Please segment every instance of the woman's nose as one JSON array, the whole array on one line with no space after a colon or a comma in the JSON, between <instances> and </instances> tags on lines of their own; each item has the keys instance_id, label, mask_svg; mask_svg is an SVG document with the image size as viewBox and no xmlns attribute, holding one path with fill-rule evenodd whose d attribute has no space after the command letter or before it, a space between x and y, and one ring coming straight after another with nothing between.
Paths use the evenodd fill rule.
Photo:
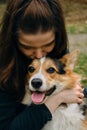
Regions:
<instances>
[{"instance_id":1,"label":"woman's nose","mask_svg":"<svg viewBox=\"0 0 87 130\"><path fill-rule=\"evenodd\" d=\"M39 59L43 57L44 55L44 53L41 48L39 48L35 50L35 57Z\"/></svg>"}]
</instances>

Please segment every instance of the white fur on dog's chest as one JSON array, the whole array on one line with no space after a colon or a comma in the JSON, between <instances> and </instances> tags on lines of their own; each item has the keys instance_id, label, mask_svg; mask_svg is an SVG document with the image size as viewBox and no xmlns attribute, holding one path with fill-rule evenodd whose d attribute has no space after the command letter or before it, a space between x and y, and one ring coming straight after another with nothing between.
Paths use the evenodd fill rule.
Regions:
<instances>
[{"instance_id":1,"label":"white fur on dog's chest","mask_svg":"<svg viewBox=\"0 0 87 130\"><path fill-rule=\"evenodd\" d=\"M81 130L81 125L82 127L81 120L85 119L84 118L84 117L81 112L81 110L80 110L78 105L76 104L72 104L70 105L66 108L63 108L59 107L55 113L52 118L52 121L50 121L46 124L42 130Z\"/></svg>"}]
</instances>

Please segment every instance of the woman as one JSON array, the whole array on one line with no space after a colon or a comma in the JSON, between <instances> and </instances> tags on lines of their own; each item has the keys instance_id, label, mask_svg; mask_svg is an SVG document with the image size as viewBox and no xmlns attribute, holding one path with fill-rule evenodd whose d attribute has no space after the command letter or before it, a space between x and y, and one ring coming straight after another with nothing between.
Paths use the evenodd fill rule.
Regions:
<instances>
[{"instance_id":1,"label":"woman","mask_svg":"<svg viewBox=\"0 0 87 130\"><path fill-rule=\"evenodd\" d=\"M47 55L51 57L59 58L66 54L68 49L67 38L62 10L58 0L10 0L7 6L2 22L0 36L0 130L4 129L7 130L15 130L19 129L24 130L31 130L35 129L36 130L40 130L46 123L52 119L52 115L60 104L64 102L65 103L81 103L84 95L83 94L82 89L79 84L76 85L74 89L62 91L59 94L49 98L44 104L38 105L32 105L28 106L28 107L22 104L21 103L25 93L25 78L27 71L27 66L31 63L32 59L36 58L40 58Z\"/></svg>"}]
</instances>

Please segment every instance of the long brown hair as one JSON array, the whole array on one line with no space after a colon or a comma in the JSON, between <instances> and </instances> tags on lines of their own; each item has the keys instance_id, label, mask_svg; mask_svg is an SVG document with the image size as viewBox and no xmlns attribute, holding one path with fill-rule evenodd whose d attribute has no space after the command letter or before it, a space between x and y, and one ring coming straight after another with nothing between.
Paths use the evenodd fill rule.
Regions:
<instances>
[{"instance_id":1,"label":"long brown hair","mask_svg":"<svg viewBox=\"0 0 87 130\"><path fill-rule=\"evenodd\" d=\"M54 29L55 33L55 46L52 52L49 53L49 56L54 57L60 58L61 57L66 53L67 49L67 36L65 26L62 9L58 0L9 0L4 16L1 23L0 42L0 85L1 87L6 89L13 94L19 92L18 90L19 90L20 88L22 93L24 91L24 87L25 77L27 70L27 65L32 61L28 59L20 52L17 45L18 39L18 33L20 29L25 33L29 33L34 34L38 32L41 29L42 32L45 32Z\"/></svg>"}]
</instances>

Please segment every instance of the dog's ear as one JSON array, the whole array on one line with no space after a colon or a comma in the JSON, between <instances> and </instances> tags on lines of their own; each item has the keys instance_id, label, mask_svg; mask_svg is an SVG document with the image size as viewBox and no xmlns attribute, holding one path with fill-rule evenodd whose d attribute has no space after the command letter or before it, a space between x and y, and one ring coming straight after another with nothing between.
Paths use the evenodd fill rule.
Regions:
<instances>
[{"instance_id":1,"label":"dog's ear","mask_svg":"<svg viewBox=\"0 0 87 130\"><path fill-rule=\"evenodd\" d=\"M60 60L65 66L72 70L73 70L77 62L79 54L79 50L76 50L72 51L72 52L67 54L63 56Z\"/></svg>"}]
</instances>

